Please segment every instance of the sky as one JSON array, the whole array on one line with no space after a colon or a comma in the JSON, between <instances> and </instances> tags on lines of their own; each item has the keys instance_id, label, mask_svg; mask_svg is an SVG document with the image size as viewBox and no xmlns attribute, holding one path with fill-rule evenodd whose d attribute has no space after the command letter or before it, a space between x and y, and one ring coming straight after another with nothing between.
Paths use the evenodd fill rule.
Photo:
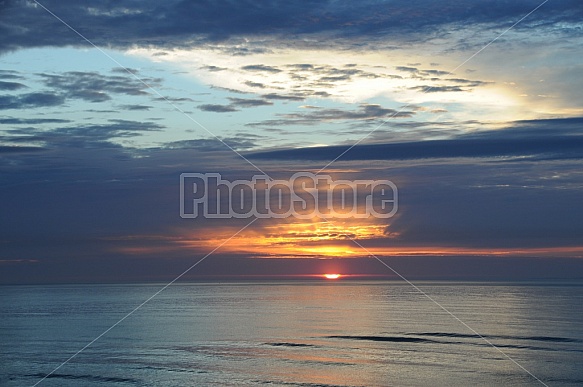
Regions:
<instances>
[{"instance_id":1,"label":"sky","mask_svg":"<svg viewBox=\"0 0 583 387\"><path fill-rule=\"evenodd\" d=\"M0 283L50 283L170 281L203 258L180 279L313 278L325 273L341 273L346 278L493 280L583 279L583 268L583 3L577 0L455 1L194 1L64 1L0 0ZM264 174L274 179L288 179L296 172L320 173L344 180L391 180L398 188L398 212L389 219L284 218L270 219L183 219L180 215L180 173L217 173L232 181Z\"/></svg>"}]
</instances>

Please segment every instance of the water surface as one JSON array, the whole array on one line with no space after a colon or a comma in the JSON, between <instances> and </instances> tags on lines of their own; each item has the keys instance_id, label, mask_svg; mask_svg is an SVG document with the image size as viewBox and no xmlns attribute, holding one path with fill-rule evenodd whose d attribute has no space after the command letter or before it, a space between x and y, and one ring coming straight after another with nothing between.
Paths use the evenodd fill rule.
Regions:
<instances>
[{"instance_id":1,"label":"water surface","mask_svg":"<svg viewBox=\"0 0 583 387\"><path fill-rule=\"evenodd\" d=\"M552 284L418 283L419 287L437 302L478 333L480 337L408 284L391 282L312 281L308 282L250 282L177 284L168 288L40 384L48 386L87 386L124 385L149 386L252 385L313 386L524 385L542 385L536 378L551 386L574 386L583 384L583 286ZM0 286L1 329L0 334L0 386L32 385L160 289L163 284L133 285Z\"/></svg>"}]
</instances>

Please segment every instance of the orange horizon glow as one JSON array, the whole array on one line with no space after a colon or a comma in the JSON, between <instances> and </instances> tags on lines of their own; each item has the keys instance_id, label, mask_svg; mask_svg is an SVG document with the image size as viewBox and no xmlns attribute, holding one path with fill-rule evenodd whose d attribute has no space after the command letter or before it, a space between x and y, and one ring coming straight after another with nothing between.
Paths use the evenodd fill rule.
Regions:
<instances>
[{"instance_id":1,"label":"orange horizon glow","mask_svg":"<svg viewBox=\"0 0 583 387\"><path fill-rule=\"evenodd\" d=\"M267 227L261 230L245 232L225 243L224 241L232 236L232 231L218 230L204 239L197 238L178 240L179 246L191 248L214 248L222 243L221 250L225 252L248 255L257 258L294 258L315 259L348 258L415 256L451 256L536 257L553 256L557 255L583 258L583 246L548 247L544 248L539 247L533 248L524 247L494 248L451 246L396 246L391 243L391 239L398 241L399 233L384 233L387 226L356 222L333 225L325 222L281 224ZM369 241L385 239L387 245L370 245Z\"/></svg>"},{"instance_id":2,"label":"orange horizon glow","mask_svg":"<svg viewBox=\"0 0 583 387\"><path fill-rule=\"evenodd\" d=\"M378 219L358 219L326 221L315 218L310 220L285 221L247 230L233 237L233 227L219 227L193 233L189 232L172 236L166 235L132 235L108 239L120 243L113 250L119 253L131 255L159 254L187 249L205 252L220 247L220 252L247 256L256 259L327 259L416 256L421 257L489 256L494 257L558 257L583 258L583 246L520 247L496 248L457 246L406 246L398 243L401 235L397 232L390 232L390 224L380 223ZM152 245L157 240L160 244Z\"/></svg>"},{"instance_id":3,"label":"orange horizon glow","mask_svg":"<svg viewBox=\"0 0 583 387\"><path fill-rule=\"evenodd\" d=\"M367 240L389 237L385 232L387 224L378 224L376 220L344 220L333 223L314 218L306 221L270 225L259 230L249 230L232 239L232 231L218 230L204 239L183 240L178 242L189 247L215 247L221 244L221 250L234 253L245 253L261 258L279 257L312 258L343 258L366 255L352 240ZM229 239L225 244L224 239Z\"/></svg>"},{"instance_id":4,"label":"orange horizon glow","mask_svg":"<svg viewBox=\"0 0 583 387\"><path fill-rule=\"evenodd\" d=\"M323 274L323 276L327 279L339 279L341 276L341 274Z\"/></svg>"}]
</instances>

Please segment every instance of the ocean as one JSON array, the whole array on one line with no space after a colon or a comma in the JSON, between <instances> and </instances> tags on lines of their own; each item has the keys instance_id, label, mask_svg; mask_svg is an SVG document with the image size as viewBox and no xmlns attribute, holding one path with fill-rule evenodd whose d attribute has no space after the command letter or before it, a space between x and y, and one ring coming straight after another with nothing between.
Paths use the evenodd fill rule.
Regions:
<instances>
[{"instance_id":1,"label":"ocean","mask_svg":"<svg viewBox=\"0 0 583 387\"><path fill-rule=\"evenodd\" d=\"M181 283L170 286L37 385L42 386L502 386L583 386L583 286L579 284L415 282L434 302L406 283L383 281L312 281ZM32 386L159 290L164 284L88 285L0 286L0 386Z\"/></svg>"}]
</instances>

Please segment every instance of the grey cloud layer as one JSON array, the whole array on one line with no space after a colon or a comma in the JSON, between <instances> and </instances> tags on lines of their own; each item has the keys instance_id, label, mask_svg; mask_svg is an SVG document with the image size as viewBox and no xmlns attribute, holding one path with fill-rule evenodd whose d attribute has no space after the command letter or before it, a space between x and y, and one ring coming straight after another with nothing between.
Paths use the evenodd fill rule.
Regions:
<instances>
[{"instance_id":1,"label":"grey cloud layer","mask_svg":"<svg viewBox=\"0 0 583 387\"><path fill-rule=\"evenodd\" d=\"M541 2L532 0L502 1L471 1L451 0L438 2L427 0L412 3L404 0L388 2L374 1L284 1L200 1L194 2L177 0L164 2L123 0L113 3L106 1L94 1L90 4L74 1L45 0L42 4L76 28L86 37L101 46L129 47L134 45L176 47L204 42L224 40L234 36L253 36L278 35L298 44L306 41L296 40L296 36L321 34L349 39L357 37L375 38L402 37L406 34L420 35L429 31L434 36L443 25L461 26L472 24L490 24L498 26L519 19ZM39 6L26 0L3 0L0 4L2 11L0 30L0 52L29 47L85 45L82 40ZM543 12L536 13L517 28L526 28L542 24L550 28L556 23L577 23L583 19L583 4L577 0L567 0L545 4Z\"/></svg>"},{"instance_id":2,"label":"grey cloud layer","mask_svg":"<svg viewBox=\"0 0 583 387\"><path fill-rule=\"evenodd\" d=\"M319 147L261 152L247 155L251 159L302 160L331 160L342 154L341 161L356 160L403 160L449 158L518 157L526 157L542 159L578 159L583 158L583 136L580 131L583 124L583 117L577 118L518 121L512 126L504 130L488 131L467 135L460 135L452 139L444 140L418 141L398 143L359 145L353 147L347 146L339 146Z\"/></svg>"}]
</instances>

